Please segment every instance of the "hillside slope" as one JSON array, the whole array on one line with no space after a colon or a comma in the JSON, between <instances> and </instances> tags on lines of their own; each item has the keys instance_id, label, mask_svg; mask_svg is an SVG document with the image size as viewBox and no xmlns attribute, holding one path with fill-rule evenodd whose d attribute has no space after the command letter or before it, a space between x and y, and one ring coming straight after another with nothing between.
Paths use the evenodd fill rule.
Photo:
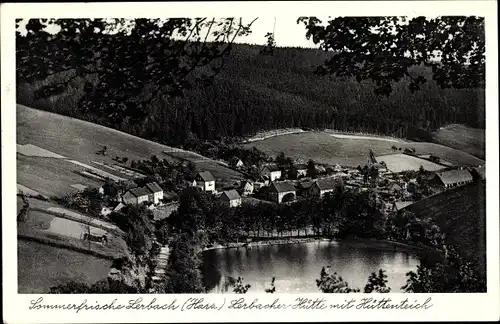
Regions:
<instances>
[{"instance_id":1,"label":"hillside slope","mask_svg":"<svg viewBox=\"0 0 500 324\"><path fill-rule=\"evenodd\" d=\"M406 210L413 212L417 215L428 216L432 217L446 235L446 243L458 246L465 257L474 262L480 265L482 271L486 271L486 186L484 182L470 184L450 190L434 196L429 197L409 206ZM498 217L498 215L489 215L492 217Z\"/></svg>"},{"instance_id":2,"label":"hillside slope","mask_svg":"<svg viewBox=\"0 0 500 324\"><path fill-rule=\"evenodd\" d=\"M99 181L81 176L78 172L86 170L89 166L120 178L131 178L115 168L116 162L112 160L115 156L128 157L129 161L134 160L149 159L153 154L162 159L193 161L198 169L212 172L214 176L224 182L242 178L241 174L193 152L176 149L105 127L69 117L34 109L21 105L17 105L17 144L23 147L30 145L44 149L62 156L62 158L28 156L18 153L17 162L18 183L48 196L57 195L61 196L72 189L72 185L81 184L87 186L98 186ZM106 156L96 154L104 146L108 147ZM104 163L109 167L102 167Z\"/></svg>"},{"instance_id":3,"label":"hillside slope","mask_svg":"<svg viewBox=\"0 0 500 324\"><path fill-rule=\"evenodd\" d=\"M234 46L221 72L210 86L196 85L186 93L184 98L162 98L153 102L147 109L148 119L142 123L131 123L124 118L118 123L112 123L106 120L110 110L96 116L78 111L78 101L83 94L84 79L77 77L72 81L64 94L47 99L35 99L34 91L47 82L18 85L18 102L37 108L60 113L106 125L139 136L171 145L185 144L191 133L202 140L210 140L226 136L246 136L260 131L291 127L325 128L400 136L410 136L413 128L435 129L450 123L463 123L475 127L484 127L484 90L471 90L441 89L431 80L419 91L413 94L407 89L408 82L404 80L397 84L392 95L388 97L375 96L371 82L358 83L353 79L317 76L313 72L316 67L323 63L329 54L313 49L277 48L272 56L259 54L261 47L240 44ZM68 80L72 72L51 77L59 81ZM430 76L429 70L417 68L411 72ZM147 89L143 95L147 97Z\"/></svg>"},{"instance_id":4,"label":"hillside slope","mask_svg":"<svg viewBox=\"0 0 500 324\"><path fill-rule=\"evenodd\" d=\"M434 140L438 143L460 150L462 150L479 158L485 160L485 144L486 138L485 130L468 127L463 125L452 124L441 128L433 134Z\"/></svg>"}]
</instances>

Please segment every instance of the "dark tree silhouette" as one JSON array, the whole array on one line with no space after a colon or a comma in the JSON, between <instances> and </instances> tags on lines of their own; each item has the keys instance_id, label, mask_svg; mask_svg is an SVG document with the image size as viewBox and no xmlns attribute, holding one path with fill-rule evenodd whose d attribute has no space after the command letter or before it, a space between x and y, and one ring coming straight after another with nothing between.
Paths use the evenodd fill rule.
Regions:
<instances>
[{"instance_id":1,"label":"dark tree silhouette","mask_svg":"<svg viewBox=\"0 0 500 324\"><path fill-rule=\"evenodd\" d=\"M184 89L191 88L193 81L189 77L195 69L209 65L211 70L198 76L198 81L204 82L212 80L215 75L219 73L236 37L248 34L252 23L244 24L241 18L210 19L206 18L172 18L163 19L30 19L26 25L27 35L22 35L18 29L16 35L16 74L18 82L30 82L44 80L53 75L65 72L69 73L65 80L58 80L48 84L39 89L35 96L44 98L63 93L71 82L77 78L92 75L93 80L86 80L84 87L85 95L80 99L79 106L82 111L105 116L111 121L121 121L126 117L132 120L143 120L147 115L146 104L164 95L181 96ZM46 31L48 25L59 27L59 31L53 34ZM144 89L148 89L149 95L144 97ZM15 22L19 26L20 18Z\"/></svg>"},{"instance_id":2,"label":"dark tree silhouette","mask_svg":"<svg viewBox=\"0 0 500 324\"><path fill-rule=\"evenodd\" d=\"M325 23L315 17L300 17L296 23L304 23L307 31L306 37L313 40L322 50L334 52L333 56L317 69L318 74L333 74L340 77L355 77L357 81L370 80L376 84L375 90L377 94L389 95L392 91L392 85L404 78L410 79L409 89L412 91L419 90L421 85L428 81L424 75L412 73L410 67L424 65L432 68L433 78L442 88L468 88L485 87L485 41L484 18L478 17L448 17L432 18L418 17L408 20L404 17L340 17L332 19Z\"/></svg>"}]
</instances>

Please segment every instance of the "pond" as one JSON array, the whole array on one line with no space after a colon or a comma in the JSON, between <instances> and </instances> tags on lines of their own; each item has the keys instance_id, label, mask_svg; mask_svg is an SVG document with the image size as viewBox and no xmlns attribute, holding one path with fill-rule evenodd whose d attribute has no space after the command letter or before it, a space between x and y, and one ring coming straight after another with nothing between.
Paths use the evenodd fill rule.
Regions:
<instances>
[{"instance_id":1,"label":"pond","mask_svg":"<svg viewBox=\"0 0 500 324\"><path fill-rule=\"evenodd\" d=\"M239 276L244 277L244 284L250 284L251 288L247 293L263 293L265 289L269 287L273 276L277 277L275 278L276 293L319 293L315 280L320 277L320 271L323 266L329 266L353 287L363 289L371 273L376 272L381 268L386 270L388 284L392 292L400 292L400 288L406 283L406 273L417 268L419 257L416 252L399 248L386 244L363 242L318 242L280 245L255 246L251 249L241 248L213 250L205 251L203 257L203 274L205 286L209 288L211 293L217 293L232 292L231 284Z\"/></svg>"}]
</instances>

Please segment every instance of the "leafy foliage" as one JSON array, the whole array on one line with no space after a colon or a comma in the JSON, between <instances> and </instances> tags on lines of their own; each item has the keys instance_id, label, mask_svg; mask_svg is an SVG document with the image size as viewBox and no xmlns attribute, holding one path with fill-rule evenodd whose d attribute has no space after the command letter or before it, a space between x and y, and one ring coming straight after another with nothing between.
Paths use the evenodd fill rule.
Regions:
<instances>
[{"instance_id":1,"label":"leafy foliage","mask_svg":"<svg viewBox=\"0 0 500 324\"><path fill-rule=\"evenodd\" d=\"M389 95L392 91L392 85L406 77L410 80L409 88L412 92L420 89L428 80L424 75L411 73L410 67L424 65L432 68L433 78L442 88L466 88L485 87L485 41L484 18L471 16L426 18L421 16L408 20L404 17L340 17L329 20L325 26L317 17L300 17L297 22L305 25L307 32L305 37L310 38L324 50L334 52L333 56L317 69L318 74L333 74L339 77L355 77L357 81L370 80L375 83L375 94Z\"/></svg>"},{"instance_id":2,"label":"leafy foliage","mask_svg":"<svg viewBox=\"0 0 500 324\"><path fill-rule=\"evenodd\" d=\"M243 279L242 277L238 277L238 278L233 289L233 292L237 294L245 294L250 289L251 285L249 284L245 284L243 283Z\"/></svg>"},{"instance_id":3,"label":"leafy foliage","mask_svg":"<svg viewBox=\"0 0 500 324\"><path fill-rule=\"evenodd\" d=\"M125 294L140 293L136 287L129 286L121 281L113 280L108 278L108 279L101 280L90 286L81 282L72 280L60 285L56 286L50 288L50 293L55 294L104 294L108 293L119 294Z\"/></svg>"},{"instance_id":4,"label":"leafy foliage","mask_svg":"<svg viewBox=\"0 0 500 324\"><path fill-rule=\"evenodd\" d=\"M321 292L326 293L356 293L360 291L358 288L353 288L349 287L348 283L344 281L342 277L335 272L331 273L330 271L330 267L323 267L321 270L320 278L316 280L317 286Z\"/></svg>"},{"instance_id":5,"label":"leafy foliage","mask_svg":"<svg viewBox=\"0 0 500 324\"><path fill-rule=\"evenodd\" d=\"M368 279L368 283L365 285L364 289L364 293L370 293L374 292L379 293L389 293L391 289L385 285L389 282L386 280L387 276L384 271L386 270L380 269L378 273L373 272Z\"/></svg>"},{"instance_id":6,"label":"leafy foliage","mask_svg":"<svg viewBox=\"0 0 500 324\"><path fill-rule=\"evenodd\" d=\"M202 18L140 19L121 19L30 19L26 25L27 34L23 35L17 30L16 69L18 82L31 82L44 79L58 73L72 71L68 80L51 82L37 91L36 96L42 98L63 93L70 82L79 77L92 76L93 80L87 80L84 86L85 93L78 105L83 113L97 113L107 118L109 122L121 122L125 117L135 121L141 120L148 115L146 104L164 95L179 96L183 95L183 90L192 86L192 81L188 77L195 69L212 63L210 72L199 76L199 81L208 82L221 71L223 59L229 52L236 36L248 35L251 24L243 24L242 19L226 18L221 20ZM48 33L45 29L48 25L59 27L59 31L54 34ZM150 90L150 96L144 97L144 88ZM207 43L208 36L214 38Z\"/></svg>"},{"instance_id":7,"label":"leafy foliage","mask_svg":"<svg viewBox=\"0 0 500 324\"><path fill-rule=\"evenodd\" d=\"M478 269L477 265L466 260L459 255L455 247L449 245L446 249L445 259L436 261L428 258L421 261L421 263L417 268L417 272L411 271L407 273L407 284L401 288L406 292L421 293L456 293L479 292L486 292L486 278L482 276Z\"/></svg>"}]
</instances>

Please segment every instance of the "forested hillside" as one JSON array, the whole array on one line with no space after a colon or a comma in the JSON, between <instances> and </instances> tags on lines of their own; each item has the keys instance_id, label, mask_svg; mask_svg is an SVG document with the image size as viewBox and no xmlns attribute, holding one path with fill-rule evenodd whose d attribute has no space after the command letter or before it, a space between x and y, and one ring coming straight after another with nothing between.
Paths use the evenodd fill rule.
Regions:
<instances>
[{"instance_id":1,"label":"forested hillside","mask_svg":"<svg viewBox=\"0 0 500 324\"><path fill-rule=\"evenodd\" d=\"M143 137L172 145L190 146L190 141L217 139L223 137L244 136L265 130L289 127L318 128L332 128L344 131L359 131L430 140L427 132L417 131L423 129L430 131L450 123L465 124L473 127L484 128L484 90L471 90L441 89L432 81L424 85L421 91L411 93L404 81L396 85L393 93L388 97L374 95L373 85L368 82L359 83L355 80L318 76L313 73L314 69L327 58L327 54L318 50L294 48L276 48L273 55L260 54L261 46L234 45L221 73L208 85L197 85L192 89L185 91L184 99L157 98L149 103L148 118L142 123L129 122L126 118L119 124L107 122L110 111L92 114L80 112L77 102L83 94L84 79L73 77L73 71L48 76L60 80L69 80L70 85L64 94L45 99L35 99L34 91L44 83L18 84L17 99L22 104L87 120L108 126Z\"/></svg>"}]
</instances>

